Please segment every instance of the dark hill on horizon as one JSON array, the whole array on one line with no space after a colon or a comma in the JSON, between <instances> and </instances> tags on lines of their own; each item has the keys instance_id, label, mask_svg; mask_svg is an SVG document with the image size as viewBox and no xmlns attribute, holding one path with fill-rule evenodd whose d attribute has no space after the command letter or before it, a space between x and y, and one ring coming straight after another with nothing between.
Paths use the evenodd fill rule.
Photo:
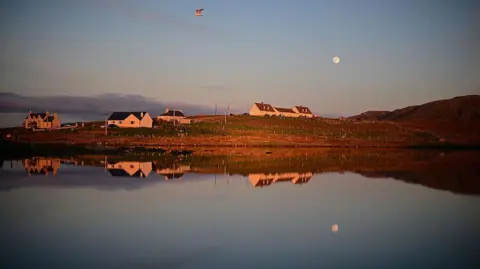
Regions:
<instances>
[{"instance_id":1,"label":"dark hill on horizon","mask_svg":"<svg viewBox=\"0 0 480 269\"><path fill-rule=\"evenodd\" d=\"M390 111L369 111L353 116L349 117L349 119L371 120L406 121L419 121L430 120L453 121L459 121L463 122L474 121L480 121L480 95L468 95L466 96L461 96L448 99L434 101L420 105L416 105Z\"/></svg>"},{"instance_id":2,"label":"dark hill on horizon","mask_svg":"<svg viewBox=\"0 0 480 269\"><path fill-rule=\"evenodd\" d=\"M391 111L369 111L353 116L348 119L360 120L389 121L410 127L428 130L450 139L459 140L475 140L480 142L480 95L468 95L456 97L449 99L439 100L419 105L411 106Z\"/></svg>"}]
</instances>

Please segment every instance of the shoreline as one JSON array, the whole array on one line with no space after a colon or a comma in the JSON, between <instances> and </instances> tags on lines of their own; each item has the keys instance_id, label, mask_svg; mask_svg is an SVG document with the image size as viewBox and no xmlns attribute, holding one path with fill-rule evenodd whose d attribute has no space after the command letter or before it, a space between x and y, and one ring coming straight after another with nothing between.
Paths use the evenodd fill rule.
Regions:
<instances>
[{"instance_id":1,"label":"shoreline","mask_svg":"<svg viewBox=\"0 0 480 269\"><path fill-rule=\"evenodd\" d=\"M176 154L190 154L201 151L215 153L219 153L223 150L232 151L240 151L265 150L264 154L270 154L269 150L281 150L288 151L295 150L307 152L308 151L334 151L338 150L349 151L365 151L420 150L459 151L475 151L480 150L480 145L474 144L470 145L462 144L398 144L394 145L382 144L370 145L365 143L359 144L277 144L273 143L267 144L230 144L226 143L210 144L189 144L181 143L167 144L163 143L153 144L138 144L140 143L95 145L87 144L71 144L63 142L52 143L47 141L35 142L0 140L0 157L22 157L35 155L58 156L96 154L119 155L133 153L143 153L172 154L173 151Z\"/></svg>"}]
</instances>

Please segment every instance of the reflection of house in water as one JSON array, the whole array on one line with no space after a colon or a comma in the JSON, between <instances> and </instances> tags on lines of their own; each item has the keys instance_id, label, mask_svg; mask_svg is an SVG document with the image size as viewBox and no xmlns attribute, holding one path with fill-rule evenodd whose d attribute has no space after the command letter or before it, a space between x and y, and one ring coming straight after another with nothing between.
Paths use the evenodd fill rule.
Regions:
<instances>
[{"instance_id":1,"label":"reflection of house in water","mask_svg":"<svg viewBox=\"0 0 480 269\"><path fill-rule=\"evenodd\" d=\"M145 162L125 161L119 162L107 162L107 169L112 176L123 177L146 177L150 174L153 169L153 165L152 162Z\"/></svg>"},{"instance_id":2,"label":"reflection of house in water","mask_svg":"<svg viewBox=\"0 0 480 269\"><path fill-rule=\"evenodd\" d=\"M191 167L188 165L175 165L174 163L173 167L169 168L159 168L156 170L157 174L161 175L165 177L165 180L174 179L181 179L185 173L186 172L190 171Z\"/></svg>"},{"instance_id":3,"label":"reflection of house in water","mask_svg":"<svg viewBox=\"0 0 480 269\"><path fill-rule=\"evenodd\" d=\"M60 162L61 163L59 159L45 158L33 158L31 159L25 159L24 162L24 166L29 176L32 174L39 175L43 175L48 176L49 173L53 173L55 176L57 173L57 171L60 166Z\"/></svg>"},{"instance_id":4,"label":"reflection of house in water","mask_svg":"<svg viewBox=\"0 0 480 269\"><path fill-rule=\"evenodd\" d=\"M310 180L313 175L314 174L310 172L302 173L292 172L294 173L281 173L265 174L263 173L249 174L249 180L254 187L259 187L268 186L274 183L279 182L284 182L289 181L295 184L299 184L306 183Z\"/></svg>"}]
</instances>

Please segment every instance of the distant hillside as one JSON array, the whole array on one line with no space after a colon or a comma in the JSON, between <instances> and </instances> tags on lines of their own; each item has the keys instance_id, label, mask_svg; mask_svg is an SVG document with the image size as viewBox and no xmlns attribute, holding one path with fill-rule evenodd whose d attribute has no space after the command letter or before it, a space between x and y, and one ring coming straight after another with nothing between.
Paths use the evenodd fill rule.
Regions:
<instances>
[{"instance_id":1,"label":"distant hillside","mask_svg":"<svg viewBox=\"0 0 480 269\"><path fill-rule=\"evenodd\" d=\"M357 119L373 121L380 120L384 118L390 113L392 113L389 111L368 111L361 113L361 114L349 117L349 119Z\"/></svg>"},{"instance_id":2,"label":"distant hillside","mask_svg":"<svg viewBox=\"0 0 480 269\"><path fill-rule=\"evenodd\" d=\"M383 120L405 122L418 122L433 121L456 122L468 123L479 122L480 124L480 95L469 95L431 102L421 105L410 106L392 111L368 111L361 114L350 117L350 119L371 120Z\"/></svg>"},{"instance_id":3,"label":"distant hillside","mask_svg":"<svg viewBox=\"0 0 480 269\"><path fill-rule=\"evenodd\" d=\"M350 117L348 119L363 120L388 121L395 122L409 128L421 129L427 131L432 132L451 141L459 142L480 143L480 95L469 95L431 102L421 105L411 106L389 112L387 111L370 111Z\"/></svg>"}]
</instances>

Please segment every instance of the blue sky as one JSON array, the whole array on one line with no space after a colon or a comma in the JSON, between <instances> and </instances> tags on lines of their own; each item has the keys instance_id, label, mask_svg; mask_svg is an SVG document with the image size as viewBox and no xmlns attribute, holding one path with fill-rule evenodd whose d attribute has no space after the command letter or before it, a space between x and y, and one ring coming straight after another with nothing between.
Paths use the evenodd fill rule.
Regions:
<instances>
[{"instance_id":1,"label":"blue sky","mask_svg":"<svg viewBox=\"0 0 480 269\"><path fill-rule=\"evenodd\" d=\"M235 108L245 110L255 101L263 101L281 106L306 105L316 112L349 115L372 109L392 109L460 95L480 93L480 1L388 0L297 0L230 0L226 1L202 0L139 0L135 1L89 0L80 1L60 0L3 1L0 5L0 91L29 96L68 95L92 96L109 93L136 94L164 102L180 102L209 106L230 104ZM195 8L205 8L203 17L193 17ZM332 58L337 54L342 60L339 65L332 64Z\"/></svg>"}]
</instances>

